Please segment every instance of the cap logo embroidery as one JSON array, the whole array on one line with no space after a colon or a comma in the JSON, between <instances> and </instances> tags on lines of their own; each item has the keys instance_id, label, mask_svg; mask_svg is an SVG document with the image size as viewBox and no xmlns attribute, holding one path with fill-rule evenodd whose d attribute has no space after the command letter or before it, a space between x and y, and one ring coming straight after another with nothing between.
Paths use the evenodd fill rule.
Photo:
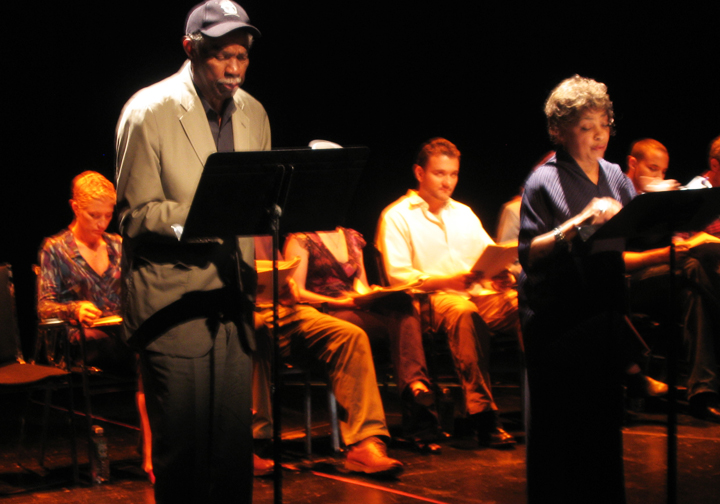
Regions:
<instances>
[{"instance_id":1,"label":"cap logo embroidery","mask_svg":"<svg viewBox=\"0 0 720 504\"><path fill-rule=\"evenodd\" d=\"M238 15L238 12L236 6L229 0L224 0L219 3L220 8L224 11L224 12L226 16Z\"/></svg>"}]
</instances>

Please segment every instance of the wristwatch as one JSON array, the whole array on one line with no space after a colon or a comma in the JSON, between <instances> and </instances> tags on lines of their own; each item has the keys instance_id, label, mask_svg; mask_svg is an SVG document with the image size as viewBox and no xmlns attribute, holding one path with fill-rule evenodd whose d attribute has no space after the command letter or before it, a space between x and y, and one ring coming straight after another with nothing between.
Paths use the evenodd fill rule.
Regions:
<instances>
[{"instance_id":1,"label":"wristwatch","mask_svg":"<svg viewBox=\"0 0 720 504\"><path fill-rule=\"evenodd\" d=\"M553 229L553 234L555 241L556 244L560 243L564 243L566 238L564 232L559 228L561 227L557 227Z\"/></svg>"}]
</instances>

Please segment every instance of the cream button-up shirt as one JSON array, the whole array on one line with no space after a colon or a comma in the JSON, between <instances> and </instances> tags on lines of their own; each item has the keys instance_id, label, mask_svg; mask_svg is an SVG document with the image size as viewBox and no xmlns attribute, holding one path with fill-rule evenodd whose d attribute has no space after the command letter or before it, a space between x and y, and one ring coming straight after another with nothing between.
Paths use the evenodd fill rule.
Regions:
<instances>
[{"instance_id":1,"label":"cream button-up shirt","mask_svg":"<svg viewBox=\"0 0 720 504\"><path fill-rule=\"evenodd\" d=\"M486 247L494 242L483 228L479 219L468 206L450 199L437 216L430 212L428 204L413 190L409 190L407 194L386 208L381 215L376 238L376 246L383 256L385 270L391 285L401 285L434 276L446 276L469 272Z\"/></svg>"}]
</instances>

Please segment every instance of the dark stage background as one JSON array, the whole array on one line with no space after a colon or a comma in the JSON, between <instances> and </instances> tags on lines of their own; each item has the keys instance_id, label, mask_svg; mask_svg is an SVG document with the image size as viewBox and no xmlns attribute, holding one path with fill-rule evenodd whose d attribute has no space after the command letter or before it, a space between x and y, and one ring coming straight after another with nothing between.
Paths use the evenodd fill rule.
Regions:
<instances>
[{"instance_id":1,"label":"dark stage background","mask_svg":"<svg viewBox=\"0 0 720 504\"><path fill-rule=\"evenodd\" d=\"M717 62L720 9L718 2L674 3L672 10L661 10L656 3L613 8L604 3L544 3L525 8L518 2L282 2L247 0L241 3L263 35L253 47L245 88L263 103L271 120L274 147L302 146L317 137L348 145L367 145L372 153L347 225L362 231L370 242L381 210L415 184L410 170L418 144L433 136L444 136L456 143L464 155L456 198L473 208L493 235L499 209L517 190L533 163L550 149L542 108L547 94L559 81L576 73L605 82L616 107L617 131L605 157L621 165L631 140L647 136L657 138L670 149L670 176L684 182L705 168L708 142L720 133ZM72 220L68 203L70 178L85 169L95 169L114 179L114 126L124 103L137 90L175 72L185 59L180 44L186 13L195 2L113 2L33 3L6 14L8 21L24 33L5 40L3 58L9 90L5 92L5 164L0 190L2 205L0 260L14 265L19 310L26 348L33 342L33 280L30 268L42 238L57 232Z\"/></svg>"}]
</instances>

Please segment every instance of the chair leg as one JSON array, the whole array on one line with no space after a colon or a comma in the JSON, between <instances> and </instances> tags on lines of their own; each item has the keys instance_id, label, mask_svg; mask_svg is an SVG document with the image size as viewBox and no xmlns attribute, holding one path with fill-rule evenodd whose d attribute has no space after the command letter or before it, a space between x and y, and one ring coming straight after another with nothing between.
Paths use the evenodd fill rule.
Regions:
<instances>
[{"instance_id":1,"label":"chair leg","mask_svg":"<svg viewBox=\"0 0 720 504\"><path fill-rule=\"evenodd\" d=\"M305 432L306 436L305 443L306 456L309 457L312 455L312 436L311 393L311 386L309 374L305 372L304 381L304 387L305 393L304 404L305 426Z\"/></svg>"},{"instance_id":2,"label":"chair leg","mask_svg":"<svg viewBox=\"0 0 720 504\"><path fill-rule=\"evenodd\" d=\"M32 397L32 391L28 391L25 400L22 410L20 421L19 451L21 454L21 460L24 460L25 449L24 446L25 435L26 425L26 419L28 415Z\"/></svg>"},{"instance_id":3,"label":"chair leg","mask_svg":"<svg viewBox=\"0 0 720 504\"><path fill-rule=\"evenodd\" d=\"M327 385L328 407L328 411L330 416L331 432L332 447L335 453L340 453L340 440L338 419L337 404L336 399L330 384Z\"/></svg>"},{"instance_id":4,"label":"chair leg","mask_svg":"<svg viewBox=\"0 0 720 504\"><path fill-rule=\"evenodd\" d=\"M81 381L83 393L85 414L87 422L86 424L87 428L86 432L88 455L88 462L92 465L94 454L92 438L93 421L91 403L91 396L89 386L89 381L86 354L86 345L85 328L79 323L80 345L81 363ZM67 355L69 360L69 352Z\"/></svg>"},{"instance_id":5,"label":"chair leg","mask_svg":"<svg viewBox=\"0 0 720 504\"><path fill-rule=\"evenodd\" d=\"M76 428L75 424L76 420L75 416L74 399L72 384L72 376L69 374L68 379L69 405L68 412L68 416L71 444L71 454L73 470L73 483L77 486L79 483L79 468L77 452L77 447Z\"/></svg>"},{"instance_id":6,"label":"chair leg","mask_svg":"<svg viewBox=\"0 0 720 504\"><path fill-rule=\"evenodd\" d=\"M44 467L44 463L48 430L49 416L49 412L52 395L52 390L46 387L44 397L43 417L42 424L41 445L41 449L38 462L41 467Z\"/></svg>"},{"instance_id":7,"label":"chair leg","mask_svg":"<svg viewBox=\"0 0 720 504\"><path fill-rule=\"evenodd\" d=\"M522 380L521 389L521 396L523 416L523 420L525 429L526 437L526 444L529 437L530 415L531 417L529 388L527 370L524 366L521 379Z\"/></svg>"}]
</instances>

